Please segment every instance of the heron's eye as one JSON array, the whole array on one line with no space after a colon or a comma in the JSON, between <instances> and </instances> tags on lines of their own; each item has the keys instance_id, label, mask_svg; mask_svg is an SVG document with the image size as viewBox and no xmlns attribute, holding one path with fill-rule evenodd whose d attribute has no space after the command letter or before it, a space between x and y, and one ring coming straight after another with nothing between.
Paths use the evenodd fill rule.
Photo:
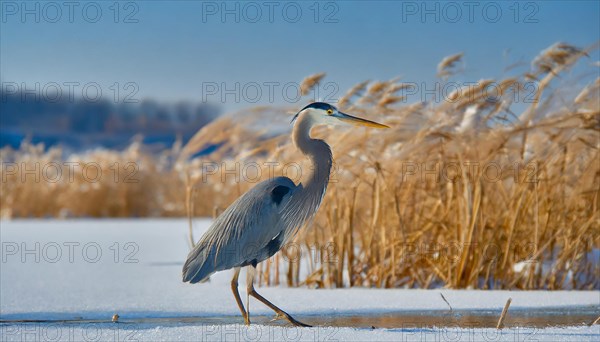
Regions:
<instances>
[{"instance_id":1,"label":"heron's eye","mask_svg":"<svg viewBox=\"0 0 600 342\"><path fill-rule=\"evenodd\" d=\"M333 114L333 110L331 109L327 109L327 114L329 115Z\"/></svg>"}]
</instances>

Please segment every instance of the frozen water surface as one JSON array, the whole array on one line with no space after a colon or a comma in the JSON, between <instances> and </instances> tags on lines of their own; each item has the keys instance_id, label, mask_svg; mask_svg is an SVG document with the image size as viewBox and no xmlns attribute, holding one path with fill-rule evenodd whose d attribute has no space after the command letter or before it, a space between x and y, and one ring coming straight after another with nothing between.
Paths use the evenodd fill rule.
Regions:
<instances>
[{"instance_id":1,"label":"frozen water surface","mask_svg":"<svg viewBox=\"0 0 600 342\"><path fill-rule=\"evenodd\" d=\"M272 322L272 311L252 299L250 304L253 326L244 326L229 288L230 270L215 274L208 283L192 285L181 282L181 268L188 251L186 221L181 219L135 220L25 220L0 222L1 257L0 282L0 340L142 341L151 340L314 340L469 341L600 341L600 325L589 326L600 314L600 293L596 291L514 291L370 289L360 288L325 290L279 287L257 288L263 295L299 319L316 326L312 328L293 328L280 321ZM510 296L512 303L502 331L496 330L495 325L506 301ZM195 220L196 239L209 226L210 220ZM111 323L114 313L119 315L119 323ZM449 301L453 310L441 299L440 292ZM243 274L240 293L245 298Z\"/></svg>"}]
</instances>

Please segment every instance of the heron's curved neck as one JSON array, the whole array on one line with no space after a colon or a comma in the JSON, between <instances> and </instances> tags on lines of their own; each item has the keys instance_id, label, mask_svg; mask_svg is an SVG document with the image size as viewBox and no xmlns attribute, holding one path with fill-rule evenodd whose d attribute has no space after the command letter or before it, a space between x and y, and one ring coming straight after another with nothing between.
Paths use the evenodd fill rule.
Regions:
<instances>
[{"instance_id":1,"label":"heron's curved neck","mask_svg":"<svg viewBox=\"0 0 600 342\"><path fill-rule=\"evenodd\" d=\"M295 145L301 152L310 158L313 164L313 169L304 185L304 188L320 192L322 198L326 189L330 174L332 163L332 154L329 145L322 140L310 138L310 131L314 123L312 119L308 113L301 113L297 119L293 129L292 138Z\"/></svg>"}]
</instances>

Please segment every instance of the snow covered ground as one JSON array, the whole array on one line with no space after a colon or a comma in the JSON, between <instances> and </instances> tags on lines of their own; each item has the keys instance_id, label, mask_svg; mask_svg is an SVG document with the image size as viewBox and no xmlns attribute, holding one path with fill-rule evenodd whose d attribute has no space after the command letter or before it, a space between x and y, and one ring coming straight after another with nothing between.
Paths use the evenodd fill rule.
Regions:
<instances>
[{"instance_id":1,"label":"snow covered ground","mask_svg":"<svg viewBox=\"0 0 600 342\"><path fill-rule=\"evenodd\" d=\"M327 325L331 318L340 316L396 314L406 312L425 314L448 312L448 306L440 297L441 292L456 312L463 310L481 310L487 314L500 312L508 297L513 298L509 313L527 310L538 311L571 309L575 313L582 307L600 316L600 291L507 291L342 289L328 290L277 288L258 288L259 292L297 318L320 326L312 328L292 328L257 316L272 316L272 312L257 301L251 300L251 314L257 323L245 328L231 294L229 284L231 272L225 271L214 275L209 283L192 285L181 282L181 268L188 251L186 221L179 219L155 219L151 220L78 220L68 221L44 220L2 221L0 231L1 249L0 281L0 340L109 340L113 341L182 340L296 340L310 341L333 340L456 341L518 341L527 340L550 341L600 341L600 326L535 327L527 326L511 326L502 330L472 326L451 327L438 325L406 324L386 329L358 325L346 326ZM196 220L197 236L209 226L209 220ZM51 320L55 322L15 323L16 320ZM116 312L122 323L107 323ZM245 278L242 274L240 291L245 299ZM57 322L74 319L85 320L79 323Z\"/></svg>"}]
</instances>

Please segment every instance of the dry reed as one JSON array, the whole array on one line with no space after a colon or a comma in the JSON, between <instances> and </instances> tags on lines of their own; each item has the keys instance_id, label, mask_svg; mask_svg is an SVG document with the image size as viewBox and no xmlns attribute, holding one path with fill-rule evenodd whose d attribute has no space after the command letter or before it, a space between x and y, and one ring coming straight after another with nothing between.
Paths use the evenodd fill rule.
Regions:
<instances>
[{"instance_id":1,"label":"dry reed","mask_svg":"<svg viewBox=\"0 0 600 342\"><path fill-rule=\"evenodd\" d=\"M502 329L504 326L504 321L508 312L509 307L512 301L512 298L508 298L507 302L506 302L501 314L496 328L498 329Z\"/></svg>"}]
</instances>

